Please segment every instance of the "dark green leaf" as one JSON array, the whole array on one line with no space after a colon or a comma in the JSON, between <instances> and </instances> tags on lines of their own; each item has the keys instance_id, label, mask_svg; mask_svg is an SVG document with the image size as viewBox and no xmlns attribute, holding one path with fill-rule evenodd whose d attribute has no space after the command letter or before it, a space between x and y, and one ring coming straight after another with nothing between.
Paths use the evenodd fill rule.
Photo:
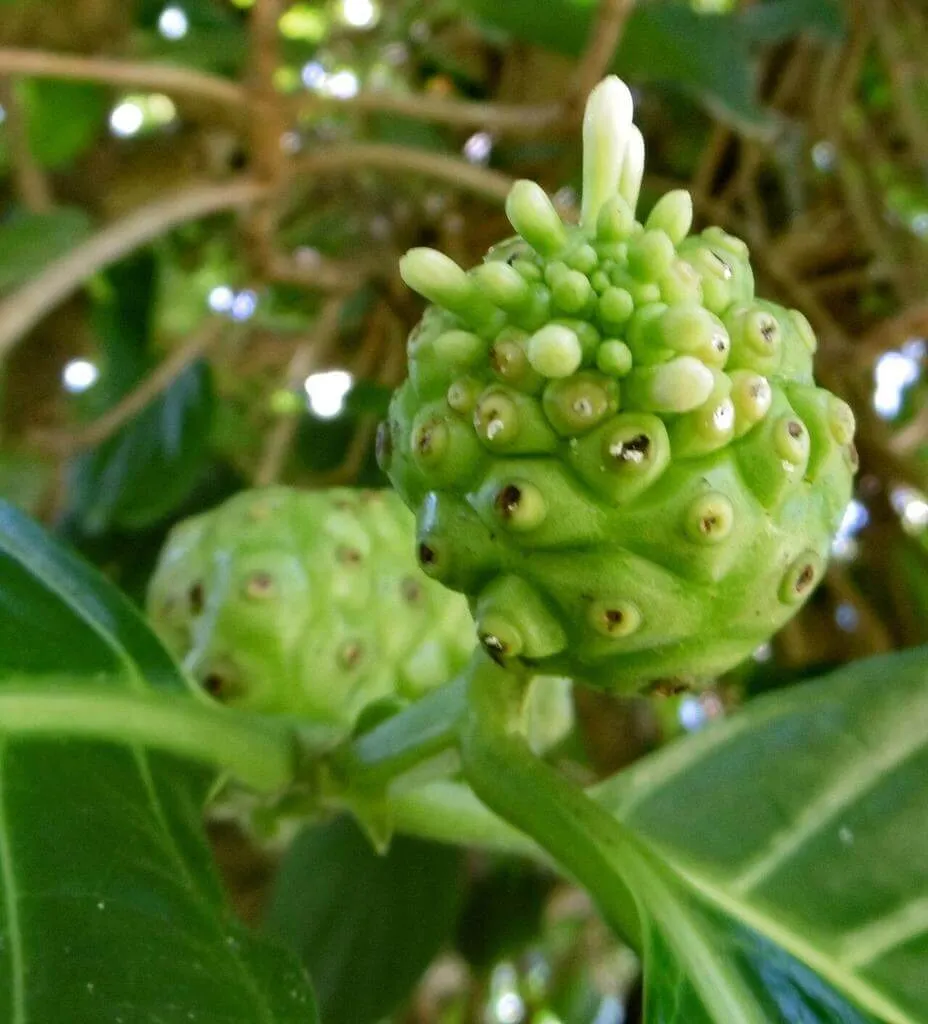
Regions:
<instances>
[{"instance_id":1,"label":"dark green leaf","mask_svg":"<svg viewBox=\"0 0 928 1024\"><path fill-rule=\"evenodd\" d=\"M613 69L631 81L666 82L681 88L738 121L759 124L764 118L754 99L754 78L746 37L736 15L707 16L698 14L687 4L678 2L637 4L626 26ZM483 21L506 30L518 39L574 57L582 52L589 35L596 6L594 0L547 0L541 5L534 0L509 0L504 4L493 0L466 0L467 4Z\"/></svg>"},{"instance_id":2,"label":"dark green leaf","mask_svg":"<svg viewBox=\"0 0 928 1024\"><path fill-rule=\"evenodd\" d=\"M63 208L48 214L19 214L0 226L0 292L6 291L30 279L48 264L84 240L90 233L90 218L80 209Z\"/></svg>"},{"instance_id":3,"label":"dark green leaf","mask_svg":"<svg viewBox=\"0 0 928 1024\"><path fill-rule=\"evenodd\" d=\"M666 923L653 930L649 995L653 1004L671 1001L687 1024L705 1019L704 996L695 997L695 974L683 966L685 946L702 956L701 979L711 967L717 972L716 991L729 993L741 1021L868 1022L874 1020L918 1024L928 1016L928 871L928 648L856 663L818 681L758 700L737 717L652 756L601 788L607 803L649 841L659 881L643 897L665 903Z\"/></svg>"},{"instance_id":4,"label":"dark green leaf","mask_svg":"<svg viewBox=\"0 0 928 1024\"><path fill-rule=\"evenodd\" d=\"M211 372L205 360L191 366L124 428L98 448L79 457L72 467L69 515L82 531L93 536L115 526L137 531L151 525L174 511L193 491L207 463L214 406ZM92 412L97 416L137 386L152 367L151 344L158 291L157 260L147 251L112 268L106 279L108 293L95 307L94 322L106 363L103 377L92 395L98 400Z\"/></svg>"},{"instance_id":5,"label":"dark green leaf","mask_svg":"<svg viewBox=\"0 0 928 1024\"><path fill-rule=\"evenodd\" d=\"M77 461L72 472L72 511L85 531L93 535L113 526L129 529L143 529L170 514L190 495L207 463L213 408L213 395L210 372L205 361L192 366L173 382L169 389L117 435Z\"/></svg>"},{"instance_id":6,"label":"dark green leaf","mask_svg":"<svg viewBox=\"0 0 928 1024\"><path fill-rule=\"evenodd\" d=\"M225 905L201 824L201 808L210 778L180 761L116 744L6 737L0 746L0 1018L13 1024L36 1022L79 1024L201 1021L218 1024L313 1024L315 1015L306 978L285 952L245 932ZM138 689L153 685L183 694L187 687L164 650L124 598L75 557L54 546L38 528L8 506L0 505L0 691L47 690L49 673L74 685L89 677L98 686Z\"/></svg>"},{"instance_id":7,"label":"dark green leaf","mask_svg":"<svg viewBox=\"0 0 928 1024\"><path fill-rule=\"evenodd\" d=\"M459 902L462 862L456 850L398 836L385 856L379 856L352 820L344 818L305 830L292 845L281 867L267 918L268 931L299 951L316 987L322 1024L374 1024L388 1014L409 991L452 931Z\"/></svg>"},{"instance_id":8,"label":"dark green leaf","mask_svg":"<svg viewBox=\"0 0 928 1024\"><path fill-rule=\"evenodd\" d=\"M65 167L90 147L104 130L109 101L106 89L94 84L59 81L51 79L36 79L22 84L23 103L28 120L28 132L31 153L40 164L52 170Z\"/></svg>"},{"instance_id":9,"label":"dark green leaf","mask_svg":"<svg viewBox=\"0 0 928 1024\"><path fill-rule=\"evenodd\" d=\"M838 0L768 0L768 2L749 6L740 17L748 37L755 43L777 43L803 32L809 32L831 41L841 39L845 30L845 19Z\"/></svg>"}]
</instances>

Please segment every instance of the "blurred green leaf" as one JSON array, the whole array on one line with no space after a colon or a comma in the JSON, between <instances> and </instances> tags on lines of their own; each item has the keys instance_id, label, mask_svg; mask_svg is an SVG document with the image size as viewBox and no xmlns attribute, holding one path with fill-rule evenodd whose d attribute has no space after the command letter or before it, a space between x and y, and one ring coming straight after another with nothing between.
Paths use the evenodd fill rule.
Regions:
<instances>
[{"instance_id":1,"label":"blurred green leaf","mask_svg":"<svg viewBox=\"0 0 928 1024\"><path fill-rule=\"evenodd\" d=\"M66 253L89 235L91 226L90 219L84 211L74 208L62 208L47 214L19 213L0 226L0 292L6 291L30 279L51 262Z\"/></svg>"},{"instance_id":2,"label":"blurred green leaf","mask_svg":"<svg viewBox=\"0 0 928 1024\"><path fill-rule=\"evenodd\" d=\"M462 854L454 849L403 837L395 838L387 855L378 855L352 819L341 818L330 823L305 829L294 842L279 869L266 920L267 931L299 952L316 988L321 1024L374 1024L395 1008L412 987L451 933L459 904L462 869Z\"/></svg>"},{"instance_id":3,"label":"blurred green leaf","mask_svg":"<svg viewBox=\"0 0 928 1024\"><path fill-rule=\"evenodd\" d=\"M844 15L838 0L768 0L768 2L748 6L740 17L748 37L755 43L777 43L801 33L809 32L831 41L838 40L843 36L846 27Z\"/></svg>"},{"instance_id":4,"label":"blurred green leaf","mask_svg":"<svg viewBox=\"0 0 928 1024\"><path fill-rule=\"evenodd\" d=\"M31 154L43 166L52 170L60 169L72 162L91 146L103 132L109 107L107 91L99 86L87 83L58 81L51 79L35 79L20 84L22 99L28 123L28 135Z\"/></svg>"},{"instance_id":5,"label":"blurred green leaf","mask_svg":"<svg viewBox=\"0 0 928 1024\"><path fill-rule=\"evenodd\" d=\"M7 501L29 514L35 513L54 476L54 463L38 455L0 451L0 499Z\"/></svg>"},{"instance_id":6,"label":"blurred green leaf","mask_svg":"<svg viewBox=\"0 0 928 1024\"><path fill-rule=\"evenodd\" d=\"M98 534L113 526L137 531L151 525L177 508L190 495L208 460L214 401L211 373L206 361L190 365L169 387L114 436L94 450L80 456L71 468L68 518L87 534ZM158 263L151 253L145 252L112 268L106 277L107 293L96 305L93 319L105 358L104 376L90 395L92 415L99 415L138 385L152 367L151 341L156 319L158 288Z\"/></svg>"},{"instance_id":7,"label":"blurred green leaf","mask_svg":"<svg viewBox=\"0 0 928 1024\"><path fill-rule=\"evenodd\" d=\"M757 125L765 119L754 99L755 86L750 54L741 22L735 15L700 15L686 3L674 2L638 4L626 26L613 69L630 80L666 82L683 89L735 120ZM487 23L502 28L520 40L574 57L583 51L591 29L596 0L546 0L541 5L534 0L465 0L466 5Z\"/></svg>"}]
</instances>

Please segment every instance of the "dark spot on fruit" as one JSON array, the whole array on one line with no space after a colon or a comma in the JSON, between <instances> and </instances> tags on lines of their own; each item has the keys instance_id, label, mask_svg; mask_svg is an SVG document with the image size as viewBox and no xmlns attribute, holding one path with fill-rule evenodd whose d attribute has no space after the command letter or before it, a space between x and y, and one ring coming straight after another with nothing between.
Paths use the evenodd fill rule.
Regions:
<instances>
[{"instance_id":1,"label":"dark spot on fruit","mask_svg":"<svg viewBox=\"0 0 928 1024\"><path fill-rule=\"evenodd\" d=\"M425 426L417 432L415 440L416 447L419 453L423 455L427 455L431 453L433 446L433 434L431 426Z\"/></svg>"},{"instance_id":2,"label":"dark spot on fruit","mask_svg":"<svg viewBox=\"0 0 928 1024\"><path fill-rule=\"evenodd\" d=\"M501 515L505 518L511 517L517 510L522 498L522 492L520 488L513 484L509 484L502 489L497 496L495 504Z\"/></svg>"},{"instance_id":3,"label":"dark spot on fruit","mask_svg":"<svg viewBox=\"0 0 928 1024\"><path fill-rule=\"evenodd\" d=\"M225 687L225 680L219 673L211 672L204 677L202 681L203 688L207 693L216 698L220 697Z\"/></svg>"},{"instance_id":4,"label":"dark spot on fruit","mask_svg":"<svg viewBox=\"0 0 928 1024\"><path fill-rule=\"evenodd\" d=\"M402 596L407 603L412 604L418 603L422 597L422 588L419 582L411 577L407 577L402 580L401 587Z\"/></svg>"},{"instance_id":5,"label":"dark spot on fruit","mask_svg":"<svg viewBox=\"0 0 928 1024\"><path fill-rule=\"evenodd\" d=\"M343 647L339 654L339 662L342 667L346 669L353 669L360 663L363 653L363 649L360 643L354 642L350 642Z\"/></svg>"},{"instance_id":6,"label":"dark spot on fruit","mask_svg":"<svg viewBox=\"0 0 928 1024\"><path fill-rule=\"evenodd\" d=\"M795 588L797 594L802 594L806 592L814 581L815 577L815 569L811 564L807 564L803 568L796 581Z\"/></svg>"},{"instance_id":7,"label":"dark spot on fruit","mask_svg":"<svg viewBox=\"0 0 928 1024\"><path fill-rule=\"evenodd\" d=\"M493 634L481 634L480 639L481 644L492 659L498 664L503 665L508 648L506 644L498 637Z\"/></svg>"},{"instance_id":8,"label":"dark spot on fruit","mask_svg":"<svg viewBox=\"0 0 928 1024\"><path fill-rule=\"evenodd\" d=\"M720 255L714 250L710 250L712 255L718 263L723 278L727 280L733 276L733 271L731 265Z\"/></svg>"},{"instance_id":9,"label":"dark spot on fruit","mask_svg":"<svg viewBox=\"0 0 928 1024\"><path fill-rule=\"evenodd\" d=\"M706 534L711 534L718 524L718 516L707 516L702 519L701 524L702 531Z\"/></svg>"},{"instance_id":10,"label":"dark spot on fruit","mask_svg":"<svg viewBox=\"0 0 928 1024\"><path fill-rule=\"evenodd\" d=\"M424 566L429 566L434 564L437 560L437 552L425 542L419 544L418 549L418 561Z\"/></svg>"},{"instance_id":11,"label":"dark spot on fruit","mask_svg":"<svg viewBox=\"0 0 928 1024\"><path fill-rule=\"evenodd\" d=\"M651 444L651 440L647 434L639 434L631 439L619 442L610 446L609 451L611 456L616 459L628 463L639 464L649 459Z\"/></svg>"},{"instance_id":12,"label":"dark spot on fruit","mask_svg":"<svg viewBox=\"0 0 928 1024\"><path fill-rule=\"evenodd\" d=\"M248 597L255 598L263 598L268 596L273 592L274 586L274 581L273 576L269 573L262 570L251 575L247 581L245 590Z\"/></svg>"},{"instance_id":13,"label":"dark spot on fruit","mask_svg":"<svg viewBox=\"0 0 928 1024\"><path fill-rule=\"evenodd\" d=\"M352 565L359 564L362 560L362 555L360 551L355 548L344 546L338 548L336 555L338 561L343 564Z\"/></svg>"},{"instance_id":14,"label":"dark spot on fruit","mask_svg":"<svg viewBox=\"0 0 928 1024\"><path fill-rule=\"evenodd\" d=\"M193 614L198 615L202 613L205 601L205 596L203 584L197 581L191 588L189 592L189 597L190 609Z\"/></svg>"},{"instance_id":15,"label":"dark spot on fruit","mask_svg":"<svg viewBox=\"0 0 928 1024\"><path fill-rule=\"evenodd\" d=\"M776 334L777 325L775 321L771 320L765 320L760 328L760 332L765 342L771 344Z\"/></svg>"},{"instance_id":16,"label":"dark spot on fruit","mask_svg":"<svg viewBox=\"0 0 928 1024\"><path fill-rule=\"evenodd\" d=\"M796 421L790 421L787 428L790 437L797 440L803 436L804 430L803 425Z\"/></svg>"}]
</instances>

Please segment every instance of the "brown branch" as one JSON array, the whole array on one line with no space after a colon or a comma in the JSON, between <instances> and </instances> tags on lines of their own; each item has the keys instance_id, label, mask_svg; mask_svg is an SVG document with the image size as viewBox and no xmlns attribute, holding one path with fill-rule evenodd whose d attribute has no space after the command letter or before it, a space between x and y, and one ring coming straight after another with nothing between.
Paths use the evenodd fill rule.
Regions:
<instances>
[{"instance_id":1,"label":"brown branch","mask_svg":"<svg viewBox=\"0 0 928 1024\"><path fill-rule=\"evenodd\" d=\"M450 156L411 149L400 145L369 143L339 145L323 148L293 163L290 170L293 175L308 176L374 168L392 172L410 172L445 181L462 189L473 192L499 203L504 202L515 180L498 171L477 167Z\"/></svg>"},{"instance_id":2,"label":"brown branch","mask_svg":"<svg viewBox=\"0 0 928 1024\"><path fill-rule=\"evenodd\" d=\"M427 95L367 90L350 99L341 99L323 96L306 96L297 98L291 105L295 118L311 115L322 109L344 110L349 112L376 113L391 113L430 122L446 124L452 127L482 129L498 134L530 136L558 128L562 123L563 110L560 104L508 104L475 102Z\"/></svg>"},{"instance_id":3,"label":"brown branch","mask_svg":"<svg viewBox=\"0 0 928 1024\"><path fill-rule=\"evenodd\" d=\"M582 110L591 91L609 69L618 46L625 25L634 5L634 0L600 0L598 9L585 50L574 73L566 103L567 109L573 114Z\"/></svg>"},{"instance_id":4,"label":"brown branch","mask_svg":"<svg viewBox=\"0 0 928 1024\"><path fill-rule=\"evenodd\" d=\"M36 161L30 149L27 124L17 92L15 80L5 78L0 81L0 101L6 112L6 131L9 142L13 181L16 194L27 209L34 213L46 213L51 210L53 203L50 187L43 171Z\"/></svg>"},{"instance_id":5,"label":"brown branch","mask_svg":"<svg viewBox=\"0 0 928 1024\"><path fill-rule=\"evenodd\" d=\"M333 297L327 301L321 312L312 337L298 346L294 352L287 369L283 386L287 391L298 391L312 371L329 352L337 340L340 317L344 301L343 297ZM279 480L299 422L300 414L289 414L280 418L268 437L254 479L254 486L268 486Z\"/></svg>"},{"instance_id":6,"label":"brown branch","mask_svg":"<svg viewBox=\"0 0 928 1024\"><path fill-rule=\"evenodd\" d=\"M213 319L186 343L175 350L162 362L133 390L114 406L91 423L75 432L65 434L57 432L42 432L34 435L33 441L62 455L69 455L81 450L95 447L107 440L138 415L159 396L189 367L220 341L224 334L227 326L222 320Z\"/></svg>"},{"instance_id":7,"label":"brown branch","mask_svg":"<svg viewBox=\"0 0 928 1024\"><path fill-rule=\"evenodd\" d=\"M237 110L245 117L249 97L241 86L220 77L162 64L125 61L103 57L84 57L15 48L0 48L0 74L14 74L36 77L91 81L109 85L150 90L206 100Z\"/></svg>"},{"instance_id":8,"label":"brown branch","mask_svg":"<svg viewBox=\"0 0 928 1024\"><path fill-rule=\"evenodd\" d=\"M181 224L227 210L250 205L266 193L266 187L249 179L241 179L222 184L195 186L146 205L103 229L87 241L52 263L29 282L0 303L0 357L60 302L94 274Z\"/></svg>"}]
</instances>

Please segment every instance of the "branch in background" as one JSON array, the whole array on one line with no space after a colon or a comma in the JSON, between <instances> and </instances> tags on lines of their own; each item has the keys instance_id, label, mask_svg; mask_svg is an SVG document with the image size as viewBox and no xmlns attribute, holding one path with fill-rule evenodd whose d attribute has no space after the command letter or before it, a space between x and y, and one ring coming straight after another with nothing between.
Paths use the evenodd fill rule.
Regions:
<instances>
[{"instance_id":1,"label":"branch in background","mask_svg":"<svg viewBox=\"0 0 928 1024\"><path fill-rule=\"evenodd\" d=\"M593 23L586 49L574 73L569 94L565 102L570 115L581 111L591 91L609 70L625 25L634 5L634 0L600 0L598 11Z\"/></svg>"},{"instance_id":2,"label":"branch in background","mask_svg":"<svg viewBox=\"0 0 928 1024\"><path fill-rule=\"evenodd\" d=\"M107 440L138 415L159 396L190 366L221 340L226 330L225 321L213 319L199 332L172 353L128 395L93 422L79 430L66 433L41 433L34 436L35 443L67 456L83 449L95 447Z\"/></svg>"},{"instance_id":3,"label":"branch in background","mask_svg":"<svg viewBox=\"0 0 928 1024\"><path fill-rule=\"evenodd\" d=\"M340 316L344 301L343 297L333 297L327 301L321 312L312 337L297 347L290 361L282 387L289 391L300 391L305 380L313 370L329 353L337 341ZM255 487L267 486L279 480L299 422L299 414L288 414L280 418L268 437L254 480Z\"/></svg>"},{"instance_id":4,"label":"branch in background","mask_svg":"<svg viewBox=\"0 0 928 1024\"><path fill-rule=\"evenodd\" d=\"M502 135L531 136L557 128L562 123L563 111L559 104L545 104L529 105L474 102L426 95L367 90L348 100L322 96L299 97L293 104L293 115L298 118L314 114L321 109L345 110L349 112L392 113L424 121L446 124L453 127L481 129Z\"/></svg>"},{"instance_id":5,"label":"branch in background","mask_svg":"<svg viewBox=\"0 0 928 1024\"><path fill-rule=\"evenodd\" d=\"M156 63L131 62L103 57L79 57L41 51L7 48L0 48L0 74L17 74L36 77L92 81L108 85L149 90L175 95L184 95L213 102L240 112L242 118L247 114L248 95L242 86L217 76Z\"/></svg>"},{"instance_id":6,"label":"branch in background","mask_svg":"<svg viewBox=\"0 0 928 1024\"><path fill-rule=\"evenodd\" d=\"M85 281L103 269L181 224L227 210L246 206L264 197L267 187L248 178L217 185L197 186L144 206L126 217L104 228L91 238L48 266L40 274L0 303L0 357L11 348L48 313Z\"/></svg>"},{"instance_id":7,"label":"branch in background","mask_svg":"<svg viewBox=\"0 0 928 1024\"><path fill-rule=\"evenodd\" d=\"M257 0L250 15L250 63L248 84L251 115L249 127L251 172L259 180L269 186L268 197L250 211L245 230L252 256L257 267L263 272L273 255L273 238L278 224L273 200L284 173L285 154L281 143L286 126L286 115L274 82L275 73L280 63L279 45L280 39L278 24L282 5L281 0Z\"/></svg>"},{"instance_id":8,"label":"branch in background","mask_svg":"<svg viewBox=\"0 0 928 1024\"><path fill-rule=\"evenodd\" d=\"M393 172L410 172L441 180L460 188L480 195L499 203L504 203L515 180L507 175L497 171L474 166L454 157L407 148L399 145L358 143L333 146L321 149L292 164L291 173L296 176L307 176L372 168Z\"/></svg>"},{"instance_id":9,"label":"branch in background","mask_svg":"<svg viewBox=\"0 0 928 1024\"><path fill-rule=\"evenodd\" d=\"M339 261L320 257L309 263L301 262L299 258L281 253L273 253L264 269L267 278L275 283L292 284L307 288L328 291L346 291L358 288L372 277L381 276L388 268L375 262L363 260L351 261Z\"/></svg>"},{"instance_id":10,"label":"branch in background","mask_svg":"<svg viewBox=\"0 0 928 1024\"><path fill-rule=\"evenodd\" d=\"M53 203L50 187L42 169L35 160L30 148L27 125L16 88L16 81L5 77L0 82L0 103L5 111L6 134L9 141L10 154L15 193L26 208L34 213L46 213L51 210Z\"/></svg>"}]
</instances>

